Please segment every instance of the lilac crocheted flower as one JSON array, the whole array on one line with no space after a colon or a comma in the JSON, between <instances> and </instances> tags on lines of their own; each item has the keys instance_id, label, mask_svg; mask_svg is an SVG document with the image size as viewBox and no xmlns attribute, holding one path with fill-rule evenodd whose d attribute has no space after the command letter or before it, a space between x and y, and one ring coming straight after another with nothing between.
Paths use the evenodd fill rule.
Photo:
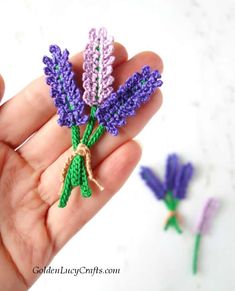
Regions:
<instances>
[{"instance_id":1,"label":"lilac crocheted flower","mask_svg":"<svg viewBox=\"0 0 235 291\"><path fill-rule=\"evenodd\" d=\"M219 207L219 202L217 199L213 198L209 198L206 203L202 212L199 222L197 226L196 232L202 234L206 234L208 231L210 227L211 221L213 217L217 211Z\"/></svg>"},{"instance_id":2,"label":"lilac crocheted flower","mask_svg":"<svg viewBox=\"0 0 235 291\"><path fill-rule=\"evenodd\" d=\"M74 74L72 70L72 66L68 59L69 54L68 50L61 51L58 45L51 45L49 49L52 55L52 59L44 55L43 62L46 66L44 70L46 77L47 84L51 87L50 93L53 99L55 105L58 109L58 116L59 114L58 124L61 126L65 126L70 127L74 125L81 125L86 123L88 119L88 116L83 114L85 104L80 95L80 92L74 80Z\"/></svg>"},{"instance_id":3,"label":"lilac crocheted flower","mask_svg":"<svg viewBox=\"0 0 235 291\"><path fill-rule=\"evenodd\" d=\"M166 166L165 183L166 191L172 191L174 188L175 184L176 176L178 172L180 167L179 163L179 159L177 155L176 154L172 154L168 156Z\"/></svg>"},{"instance_id":4,"label":"lilac crocheted flower","mask_svg":"<svg viewBox=\"0 0 235 291\"><path fill-rule=\"evenodd\" d=\"M193 174L193 167L191 163L188 163L188 164L181 166L179 170L176 175L175 182L175 184L173 193L174 197L181 200L185 198L188 185L191 178Z\"/></svg>"},{"instance_id":5,"label":"lilac crocheted flower","mask_svg":"<svg viewBox=\"0 0 235 291\"><path fill-rule=\"evenodd\" d=\"M164 185L163 184L160 180L153 172L150 168L142 166L140 174L142 178L153 192L157 199L164 199L165 195Z\"/></svg>"},{"instance_id":6,"label":"lilac crocheted flower","mask_svg":"<svg viewBox=\"0 0 235 291\"><path fill-rule=\"evenodd\" d=\"M111 76L112 70L112 65L115 59L112 55L113 49L113 38L108 36L105 28L101 28L97 32L96 29L91 29L89 33L89 42L86 47L84 54L84 62L83 67L84 71L83 76L83 84L84 90L83 99L89 106L101 104L113 91L112 84L115 79Z\"/></svg>"},{"instance_id":7,"label":"lilac crocheted flower","mask_svg":"<svg viewBox=\"0 0 235 291\"><path fill-rule=\"evenodd\" d=\"M126 81L124 85L120 86L117 92L111 94L111 95L98 109L96 114L99 124L103 125L110 134L117 135L119 130L116 128L126 124L126 119L127 117L135 115L137 109L144 103L148 101L150 96L156 89L162 85L161 77L160 73L156 70L151 71L150 66L144 66L141 73L135 73Z\"/></svg>"}]
</instances>

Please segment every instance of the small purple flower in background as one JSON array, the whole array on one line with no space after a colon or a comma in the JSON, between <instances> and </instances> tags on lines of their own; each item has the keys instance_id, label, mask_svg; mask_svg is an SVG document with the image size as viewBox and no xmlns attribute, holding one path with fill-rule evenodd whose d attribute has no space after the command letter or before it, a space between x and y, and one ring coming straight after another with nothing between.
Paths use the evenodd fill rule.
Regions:
<instances>
[{"instance_id":1,"label":"small purple flower in background","mask_svg":"<svg viewBox=\"0 0 235 291\"><path fill-rule=\"evenodd\" d=\"M211 224L212 219L215 215L220 205L219 201L217 199L213 198L209 198L206 203L204 207L200 218L197 227L196 232L194 249L193 256L193 274L196 274L198 269L198 262L199 250L202 236L206 234L209 230L209 228Z\"/></svg>"},{"instance_id":2,"label":"small purple flower in background","mask_svg":"<svg viewBox=\"0 0 235 291\"><path fill-rule=\"evenodd\" d=\"M209 198L206 203L204 207L200 218L197 227L196 232L202 234L207 234L210 228L211 222L216 213L218 209L220 204L219 201L214 198Z\"/></svg>"},{"instance_id":3,"label":"small purple flower in background","mask_svg":"<svg viewBox=\"0 0 235 291\"><path fill-rule=\"evenodd\" d=\"M186 193L189 182L193 174L193 168L191 164L189 163L187 164L182 166L178 171L175 178L175 184L173 192L174 197L180 200L184 199L186 197Z\"/></svg>"},{"instance_id":4,"label":"small purple flower in background","mask_svg":"<svg viewBox=\"0 0 235 291\"><path fill-rule=\"evenodd\" d=\"M148 101L149 97L153 94L156 89L162 85L161 77L160 73L156 70L151 71L150 66L144 66L141 73L136 72L124 83L126 84L120 86L117 92L111 94L111 95L98 109L96 114L99 124L103 125L110 134L117 135L118 131L117 127L120 127L126 124L126 117L132 116L136 114L136 110L144 103Z\"/></svg>"},{"instance_id":5,"label":"small purple flower in background","mask_svg":"<svg viewBox=\"0 0 235 291\"><path fill-rule=\"evenodd\" d=\"M179 163L179 159L177 155L176 154L172 154L167 157L166 167L165 178L165 183L166 191L173 191L173 189L175 185L176 176L179 170L180 165Z\"/></svg>"},{"instance_id":6,"label":"small purple flower in background","mask_svg":"<svg viewBox=\"0 0 235 291\"><path fill-rule=\"evenodd\" d=\"M97 31L96 29L91 29L89 33L89 42L86 47L84 54L84 63L83 67L84 71L83 76L83 84L84 90L83 98L86 103L91 106L100 104L111 94L113 90L112 85L114 79L111 75L113 70L112 65L115 59L112 55L113 49L113 37L108 37L107 32L105 28L102 28Z\"/></svg>"},{"instance_id":7,"label":"small purple flower in background","mask_svg":"<svg viewBox=\"0 0 235 291\"><path fill-rule=\"evenodd\" d=\"M43 59L43 61L46 66L44 69L45 75L47 76L46 81L48 85L50 85L51 89L50 93L54 101L55 106L58 108L58 116L59 114L58 125L63 126L71 127L74 125L81 125L86 123L88 119L88 116L83 114L85 104L80 95L80 92L74 81L74 74L72 70L72 66L68 59L69 54L68 50L61 51L61 49L56 45L51 45L49 49L52 55L52 59L46 56Z\"/></svg>"},{"instance_id":8,"label":"small purple flower in background","mask_svg":"<svg viewBox=\"0 0 235 291\"><path fill-rule=\"evenodd\" d=\"M140 176L141 174L141 176L148 186L153 192L157 199L162 200L160 199L164 199L165 195L165 191L163 183L160 180L153 172L150 168L141 166Z\"/></svg>"},{"instance_id":9,"label":"small purple flower in background","mask_svg":"<svg viewBox=\"0 0 235 291\"><path fill-rule=\"evenodd\" d=\"M163 199L169 211L169 214L165 226L165 231L171 226L175 228L179 234L182 232L179 225L178 218L177 208L180 200L184 199L186 196L186 190L193 173L193 167L191 163L184 165L180 164L179 158L176 154L172 154L168 156L166 164L165 179L163 183L153 172L150 168L146 167L141 167L140 174L142 178L153 192L158 199Z\"/></svg>"}]
</instances>

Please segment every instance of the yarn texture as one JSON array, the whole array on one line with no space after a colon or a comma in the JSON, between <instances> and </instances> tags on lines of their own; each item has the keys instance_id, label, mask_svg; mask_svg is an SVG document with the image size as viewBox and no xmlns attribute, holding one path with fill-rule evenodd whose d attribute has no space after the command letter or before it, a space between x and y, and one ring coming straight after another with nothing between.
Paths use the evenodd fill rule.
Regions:
<instances>
[{"instance_id":1,"label":"yarn texture","mask_svg":"<svg viewBox=\"0 0 235 291\"><path fill-rule=\"evenodd\" d=\"M76 187L80 187L80 192L83 197L88 198L93 194L89 182L94 183L99 190L103 190L102 183L94 177L91 165L92 158L90 149L103 136L106 131L114 135L118 135L118 128L126 124L128 117L135 115L139 107L144 103L148 101L156 89L162 85L161 76L157 70L153 70L147 65L143 67L141 72L134 73L124 84L120 86L116 92L113 92L113 85L114 79L112 75L115 57L113 55L113 37L109 36L105 28L96 29L92 28L89 33L89 39L84 51L83 76L82 74L83 88L79 89L75 80L75 75L72 69L72 65L69 60L69 53L66 48L63 52L58 45L52 45L49 47L50 57L46 56L43 57L43 63L47 66L43 69L46 76L46 82L50 87L50 94L57 109L59 125L68 127L71 131L71 136L72 150L66 161L61 173L61 189L59 207L64 208L67 204L72 191ZM86 125L81 137L80 125Z\"/></svg>"}]
</instances>

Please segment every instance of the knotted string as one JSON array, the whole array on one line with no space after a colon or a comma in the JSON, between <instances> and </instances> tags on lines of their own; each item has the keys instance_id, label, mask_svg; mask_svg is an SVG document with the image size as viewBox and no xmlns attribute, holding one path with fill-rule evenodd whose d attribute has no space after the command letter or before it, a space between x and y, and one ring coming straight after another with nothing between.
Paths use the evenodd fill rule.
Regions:
<instances>
[{"instance_id":1,"label":"knotted string","mask_svg":"<svg viewBox=\"0 0 235 291\"><path fill-rule=\"evenodd\" d=\"M76 155L80 155L80 156L84 157L85 161L85 165L89 180L95 183L99 189L101 191L105 190L104 189L95 178L94 179L93 172L91 166L91 154L90 150L85 144L81 143L77 146L76 150L73 150L73 151L66 161L63 169L61 175L61 182L64 183L68 170L73 159Z\"/></svg>"},{"instance_id":2,"label":"knotted string","mask_svg":"<svg viewBox=\"0 0 235 291\"><path fill-rule=\"evenodd\" d=\"M181 217L179 215L177 211L172 211L174 210L170 211L169 210L168 215L166 219L166 223L173 217L175 216L179 222L181 221Z\"/></svg>"},{"instance_id":3,"label":"knotted string","mask_svg":"<svg viewBox=\"0 0 235 291\"><path fill-rule=\"evenodd\" d=\"M182 231L179 226L178 223L178 221L181 221L181 217L179 215L176 210L170 210L165 222L165 230L167 230L170 225L174 227L177 231L178 233L182 233Z\"/></svg>"}]
</instances>

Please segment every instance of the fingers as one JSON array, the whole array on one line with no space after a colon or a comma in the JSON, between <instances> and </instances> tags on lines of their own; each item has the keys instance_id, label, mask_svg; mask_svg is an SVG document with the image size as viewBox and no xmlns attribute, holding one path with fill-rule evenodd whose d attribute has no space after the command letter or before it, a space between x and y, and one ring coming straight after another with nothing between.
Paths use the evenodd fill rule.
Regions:
<instances>
[{"instance_id":1,"label":"fingers","mask_svg":"<svg viewBox=\"0 0 235 291\"><path fill-rule=\"evenodd\" d=\"M71 146L70 130L58 126L56 122L57 117L54 116L51 120L42 127L28 142L19 149L20 153L27 162L34 168L44 170L52 163L67 149ZM160 107L162 99L160 91L159 90L152 96L150 101L139 110L136 116L129 118L125 127L120 129L120 133L117 138L107 134L99 141L99 146L95 147L94 151L95 161L94 166L98 163L117 147L128 139L133 137L142 129L152 116ZM162 70L162 61L156 54L148 52L146 53L142 53L137 55L128 61L120 65L114 70L114 74L116 81L116 87L125 82L126 79L136 71L139 71L145 64L149 64L153 68L160 70Z\"/></svg>"},{"instance_id":2,"label":"fingers","mask_svg":"<svg viewBox=\"0 0 235 291\"><path fill-rule=\"evenodd\" d=\"M114 137L107 134L101 138L98 143L92 150L92 168L94 168L99 164L116 149L129 140L138 133L160 106L161 99L161 95L157 96L153 96L152 100L141 108L136 116L131 119L129 125L126 126L125 132L120 133L118 137ZM60 193L61 184L60 180L61 172L64 166L65 161L71 153L71 148L69 148L53 163L49 166L47 170L42 173L40 181L39 190L41 198L49 205L51 205L57 200Z\"/></svg>"},{"instance_id":3,"label":"fingers","mask_svg":"<svg viewBox=\"0 0 235 291\"><path fill-rule=\"evenodd\" d=\"M13 98L1 106L0 111L0 139L9 145L14 148L18 147L22 143L54 115L56 111L55 107L49 95L49 86L47 86L43 76L30 84ZM115 42L114 49L115 60L114 67L127 60L127 54L126 49L121 45ZM75 72L79 74L79 81L81 77L83 58L82 53L79 53L71 59Z\"/></svg>"},{"instance_id":4,"label":"fingers","mask_svg":"<svg viewBox=\"0 0 235 291\"><path fill-rule=\"evenodd\" d=\"M5 86L4 81L1 75L0 76L0 103L1 101L1 100L4 94Z\"/></svg>"},{"instance_id":5,"label":"fingers","mask_svg":"<svg viewBox=\"0 0 235 291\"><path fill-rule=\"evenodd\" d=\"M72 194L69 202L66 208L58 208L58 201L48 210L47 223L48 230L54 243L55 251L56 252L87 222L96 214L113 195L117 192L127 179L139 161L141 154L141 150L138 144L133 141L129 141L116 150L101 163L97 168L94 173L100 182L101 180L104 187L104 191L100 192L93 191L93 194L91 198L82 198L76 189Z\"/></svg>"},{"instance_id":6,"label":"fingers","mask_svg":"<svg viewBox=\"0 0 235 291\"><path fill-rule=\"evenodd\" d=\"M117 84L123 84L129 76L131 76L134 72L139 71L140 71L143 66L147 65L151 66L152 69L156 69L160 71L161 73L163 70L163 63L160 57L155 53L150 51L145 51L147 52L142 52L137 55L131 59L126 63L125 70L127 72L129 72L129 74L122 74L122 67L120 66L116 68L114 75L116 83Z\"/></svg>"}]
</instances>

